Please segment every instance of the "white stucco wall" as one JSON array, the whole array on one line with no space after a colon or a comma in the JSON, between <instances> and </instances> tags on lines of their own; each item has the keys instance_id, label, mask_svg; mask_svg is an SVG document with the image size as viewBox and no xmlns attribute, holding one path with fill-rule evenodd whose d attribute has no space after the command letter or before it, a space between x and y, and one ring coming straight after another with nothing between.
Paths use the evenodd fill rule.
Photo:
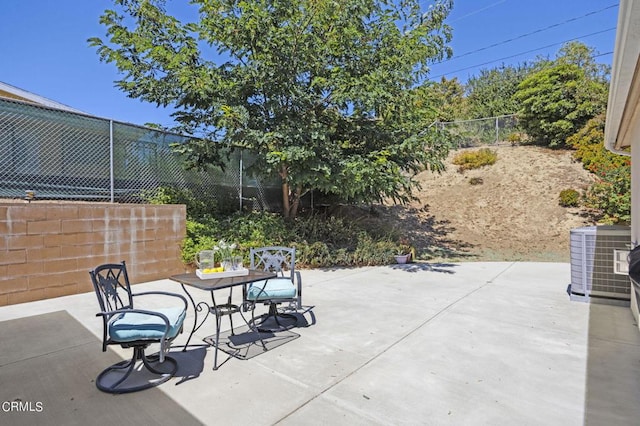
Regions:
<instances>
[{"instance_id":1,"label":"white stucco wall","mask_svg":"<svg viewBox=\"0 0 640 426\"><path fill-rule=\"evenodd\" d=\"M637 207L640 206L640 120L636 120L632 127L630 134L631 144L631 201L632 209L631 216L631 239L635 246L640 243L640 209ZM640 301L637 296L633 284L631 290L631 309L636 322L640 326Z\"/></svg>"},{"instance_id":2,"label":"white stucco wall","mask_svg":"<svg viewBox=\"0 0 640 426\"><path fill-rule=\"evenodd\" d=\"M624 153L626 147L631 147L631 243L640 244L640 0L620 0L617 28L605 128L605 146L613 152ZM632 285L631 296L631 310L640 328L640 301Z\"/></svg>"},{"instance_id":3,"label":"white stucco wall","mask_svg":"<svg viewBox=\"0 0 640 426\"><path fill-rule=\"evenodd\" d=\"M637 207L640 207L640 122L636 122L633 140L631 160L631 201L632 205L631 226L631 241L637 244L640 243L640 209Z\"/></svg>"}]
</instances>

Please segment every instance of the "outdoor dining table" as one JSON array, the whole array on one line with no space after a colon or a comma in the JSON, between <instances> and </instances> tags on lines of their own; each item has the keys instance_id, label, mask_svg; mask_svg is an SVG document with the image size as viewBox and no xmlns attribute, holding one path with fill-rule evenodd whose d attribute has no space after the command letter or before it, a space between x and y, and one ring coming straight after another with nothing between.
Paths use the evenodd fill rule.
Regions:
<instances>
[{"instance_id":1,"label":"outdoor dining table","mask_svg":"<svg viewBox=\"0 0 640 426\"><path fill-rule=\"evenodd\" d=\"M234 287L242 286L244 295L246 291L246 285L254 282L276 277L276 273L267 271L249 270L247 274L243 275L201 279L196 273L187 273L170 276L170 279L179 283L188 297L194 309L194 322L193 327L183 349L185 351L193 335L204 323L210 313L216 316L216 333L213 346L215 346L214 365L214 370L218 369L217 359L220 336L221 320L223 316L229 316L231 327L231 332L233 335L233 314L240 312L242 306L232 302L233 291ZM211 304L203 301L196 303L193 297L187 289L187 287L194 288L201 290L210 292L211 298ZM219 304L215 301L215 291L229 289L229 292L226 303ZM204 311L205 313L204 318L198 319L199 313ZM247 326L252 327L247 322Z\"/></svg>"}]
</instances>

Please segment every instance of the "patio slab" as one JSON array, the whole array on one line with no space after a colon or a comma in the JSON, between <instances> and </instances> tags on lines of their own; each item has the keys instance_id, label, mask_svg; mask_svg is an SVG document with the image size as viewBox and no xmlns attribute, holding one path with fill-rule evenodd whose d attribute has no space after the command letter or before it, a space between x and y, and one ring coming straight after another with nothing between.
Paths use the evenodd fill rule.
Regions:
<instances>
[{"instance_id":1,"label":"patio slab","mask_svg":"<svg viewBox=\"0 0 640 426\"><path fill-rule=\"evenodd\" d=\"M408 425L423 424L507 425L573 424L637 424L640 418L640 334L628 308L570 301L565 289L571 280L569 263L488 262L432 265L424 264L327 270L302 270L304 317L310 326L294 330L302 336L281 346L247 360L230 359L213 372L213 350L200 346L203 338L213 333L213 322L207 322L195 335L187 352L180 351L188 335L180 336L173 349L181 365L176 378L156 388L203 424L257 425L288 424ZM0 308L0 321L65 310L96 337L95 350L100 353L101 323L95 316L98 307L93 292ZM181 292L181 287L171 280L163 280L137 285L135 290L156 289ZM43 411L36 424L56 424L55 410ZM94 398L121 398L100 393L90 381L84 391ZM95 376L111 362L106 353L103 364L95 365ZM127 358L129 352L117 348L111 352ZM5 383L5 366L0 364L0 382ZM191 293L199 300L207 300L207 293ZM188 328L193 319L191 312L186 322ZM0 355L6 351L0 340ZM220 352L219 362L226 358Z\"/></svg>"}]
</instances>

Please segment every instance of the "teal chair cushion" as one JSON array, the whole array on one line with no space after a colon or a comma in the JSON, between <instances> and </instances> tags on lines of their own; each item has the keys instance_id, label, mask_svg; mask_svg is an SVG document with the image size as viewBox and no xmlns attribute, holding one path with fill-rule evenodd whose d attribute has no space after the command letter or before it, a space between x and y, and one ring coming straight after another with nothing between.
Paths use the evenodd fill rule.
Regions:
<instances>
[{"instance_id":1,"label":"teal chair cushion","mask_svg":"<svg viewBox=\"0 0 640 426\"><path fill-rule=\"evenodd\" d=\"M258 281L251 284L247 293L247 300L254 301L258 301L274 299L290 299L296 297L296 289L292 281L287 278L273 278L268 280Z\"/></svg>"},{"instance_id":2,"label":"teal chair cushion","mask_svg":"<svg viewBox=\"0 0 640 426\"><path fill-rule=\"evenodd\" d=\"M116 342L130 342L140 340L154 339L158 340L162 338L166 330L166 326L162 318L152 315L132 312L118 314L113 317L109 324L109 335L111 339ZM154 309L154 311L165 315L169 319L170 329L167 338L172 340L179 332L187 312L181 307L175 308L166 308Z\"/></svg>"}]
</instances>

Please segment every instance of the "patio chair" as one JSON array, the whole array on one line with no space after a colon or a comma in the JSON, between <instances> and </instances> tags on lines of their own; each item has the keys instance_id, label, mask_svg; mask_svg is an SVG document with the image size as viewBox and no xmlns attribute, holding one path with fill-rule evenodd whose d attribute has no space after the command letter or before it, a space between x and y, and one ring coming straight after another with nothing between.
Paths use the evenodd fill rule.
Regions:
<instances>
[{"instance_id":1,"label":"patio chair","mask_svg":"<svg viewBox=\"0 0 640 426\"><path fill-rule=\"evenodd\" d=\"M289 310L296 310L301 308L302 285L300 272L295 270L295 248L281 247L250 248L250 268L278 273L278 277L251 283L245 291L245 302L247 302L252 313L252 323L259 331L268 332L282 331L294 327L297 322L297 315L285 313L278 311L278 305L288 303ZM270 306L267 313L257 318L254 316L255 306L258 302Z\"/></svg>"},{"instance_id":2,"label":"patio chair","mask_svg":"<svg viewBox=\"0 0 640 426\"><path fill-rule=\"evenodd\" d=\"M103 317L103 341L102 348L105 352L108 345L119 345L124 348L133 348L132 358L113 365L102 371L96 379L96 386L102 391L116 394L134 392L156 386L169 380L177 370L177 361L165 354L169 350L171 342L182 330L187 308L186 298L181 295L159 291L132 293L125 262L117 264L103 264L89 271L101 310L96 316ZM171 296L170 301L174 306L150 310L134 308L134 296L153 295ZM160 346L159 354L149 355L145 354L145 348L157 342Z\"/></svg>"}]
</instances>

